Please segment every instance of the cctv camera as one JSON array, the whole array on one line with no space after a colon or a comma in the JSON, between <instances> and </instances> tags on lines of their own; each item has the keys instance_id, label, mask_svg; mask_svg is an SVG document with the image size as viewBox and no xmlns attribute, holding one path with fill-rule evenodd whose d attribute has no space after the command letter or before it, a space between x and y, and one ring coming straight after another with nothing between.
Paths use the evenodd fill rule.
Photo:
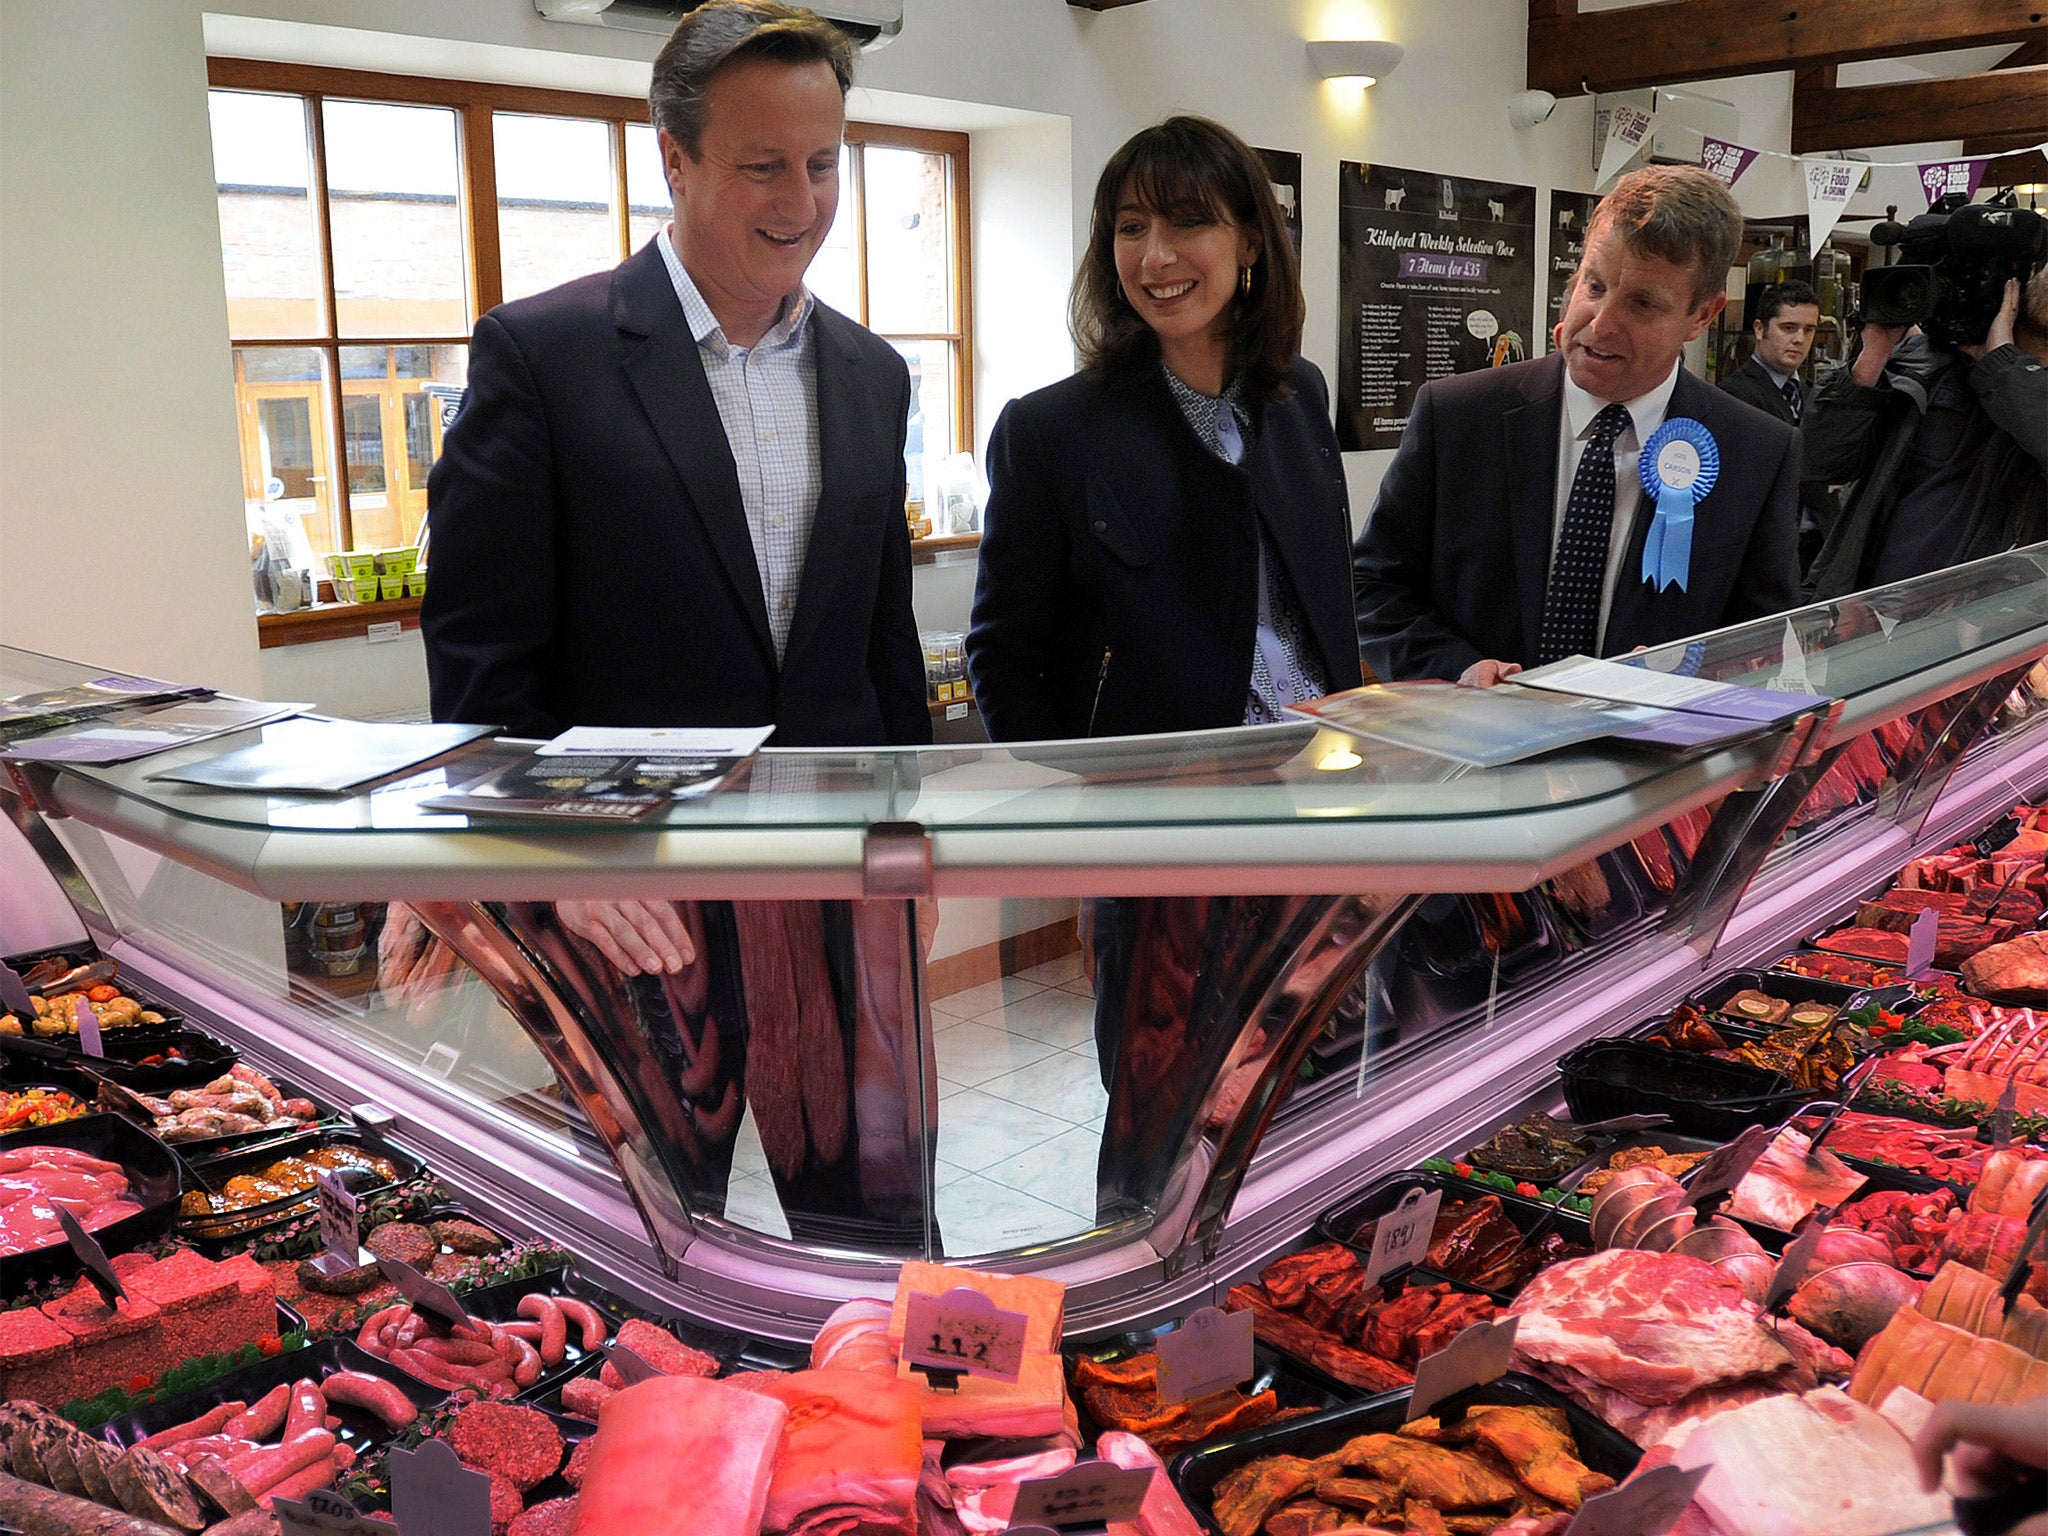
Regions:
<instances>
[{"instance_id":1,"label":"cctv camera","mask_svg":"<svg viewBox=\"0 0 2048 1536\"><path fill-rule=\"evenodd\" d=\"M1511 97L1508 106L1508 115L1511 125L1518 130L1530 129L1546 121L1555 109L1557 98L1550 92L1543 90L1527 90Z\"/></svg>"}]
</instances>

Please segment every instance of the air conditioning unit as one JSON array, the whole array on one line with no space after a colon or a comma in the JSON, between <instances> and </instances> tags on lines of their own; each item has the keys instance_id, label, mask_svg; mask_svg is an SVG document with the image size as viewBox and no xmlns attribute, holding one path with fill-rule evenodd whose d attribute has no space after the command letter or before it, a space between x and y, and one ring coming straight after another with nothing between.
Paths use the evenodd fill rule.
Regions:
<instances>
[{"instance_id":1,"label":"air conditioning unit","mask_svg":"<svg viewBox=\"0 0 2048 1536\"><path fill-rule=\"evenodd\" d=\"M1706 135L1732 142L1738 142L1739 113L1732 103L1681 89L1666 87L1596 95L1591 164L1596 171L1601 163L1612 109L1616 104L1632 106L1656 115L1656 126L1647 153L1648 161L1675 164L1697 164Z\"/></svg>"},{"instance_id":2,"label":"air conditioning unit","mask_svg":"<svg viewBox=\"0 0 2048 1536\"><path fill-rule=\"evenodd\" d=\"M545 19L663 35L670 33L680 18L696 8L703 0L533 0L536 9ZM901 31L903 0L808 0L809 6L852 36L866 50L884 45Z\"/></svg>"}]
</instances>

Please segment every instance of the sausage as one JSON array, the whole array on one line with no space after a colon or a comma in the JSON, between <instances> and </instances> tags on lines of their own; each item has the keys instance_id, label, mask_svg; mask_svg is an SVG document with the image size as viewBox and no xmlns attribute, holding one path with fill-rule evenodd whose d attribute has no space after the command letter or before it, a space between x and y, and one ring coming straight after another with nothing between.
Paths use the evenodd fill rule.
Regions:
<instances>
[{"instance_id":1,"label":"sausage","mask_svg":"<svg viewBox=\"0 0 2048 1536\"><path fill-rule=\"evenodd\" d=\"M491 1343L457 1338L427 1338L419 1341L415 1347L418 1351L432 1355L451 1364L475 1366L487 1365L499 1358L499 1352Z\"/></svg>"},{"instance_id":2,"label":"sausage","mask_svg":"<svg viewBox=\"0 0 2048 1536\"><path fill-rule=\"evenodd\" d=\"M539 1293L531 1293L521 1298L517 1308L519 1316L540 1321L543 1334L538 1345L540 1358L548 1366L559 1364L565 1358L567 1317L563 1309L553 1297Z\"/></svg>"},{"instance_id":3,"label":"sausage","mask_svg":"<svg viewBox=\"0 0 2048 1536\"><path fill-rule=\"evenodd\" d=\"M518 1352L512 1378L516 1386L521 1389L533 1386L538 1380L543 1368L543 1357L536 1347L523 1339L515 1337L510 1340Z\"/></svg>"},{"instance_id":4,"label":"sausage","mask_svg":"<svg viewBox=\"0 0 2048 1536\"><path fill-rule=\"evenodd\" d=\"M528 1319L498 1325L503 1333L520 1338L537 1345L542 1341L543 1329L541 1323Z\"/></svg>"},{"instance_id":5,"label":"sausage","mask_svg":"<svg viewBox=\"0 0 2048 1536\"><path fill-rule=\"evenodd\" d=\"M332 1468L331 1454L337 1437L322 1428L305 1431L295 1439L248 1453L229 1462L228 1469L253 1494L259 1496L317 1462Z\"/></svg>"},{"instance_id":6,"label":"sausage","mask_svg":"<svg viewBox=\"0 0 2048 1536\"><path fill-rule=\"evenodd\" d=\"M389 1362L429 1385L452 1391L478 1387L477 1383L457 1378L453 1372L461 1368L449 1366L409 1349L393 1349Z\"/></svg>"},{"instance_id":7,"label":"sausage","mask_svg":"<svg viewBox=\"0 0 2048 1536\"><path fill-rule=\"evenodd\" d=\"M257 1496L259 1507L272 1508L277 1499L299 1500L314 1491L331 1487L337 1479L340 1470L331 1456L321 1458L312 1464L280 1480Z\"/></svg>"},{"instance_id":8,"label":"sausage","mask_svg":"<svg viewBox=\"0 0 2048 1536\"><path fill-rule=\"evenodd\" d=\"M292 1384L289 1412L282 1437L289 1442L305 1430L326 1427L327 1403L321 1387L311 1379L302 1378Z\"/></svg>"},{"instance_id":9,"label":"sausage","mask_svg":"<svg viewBox=\"0 0 2048 1536\"><path fill-rule=\"evenodd\" d=\"M382 1345L381 1334L387 1324L394 1323L409 1310L405 1304L401 1303L381 1309L370 1316L358 1331L356 1342L358 1346L368 1352L381 1355L387 1352L388 1346Z\"/></svg>"},{"instance_id":10,"label":"sausage","mask_svg":"<svg viewBox=\"0 0 2048 1536\"><path fill-rule=\"evenodd\" d=\"M426 1332L428 1320L426 1316L407 1308L389 1342L395 1348L409 1348Z\"/></svg>"},{"instance_id":11,"label":"sausage","mask_svg":"<svg viewBox=\"0 0 2048 1536\"><path fill-rule=\"evenodd\" d=\"M398 1429L415 1421L419 1410L395 1384L367 1374L354 1372L338 1372L326 1378L322 1384L330 1403L356 1407L374 1414L393 1430Z\"/></svg>"},{"instance_id":12,"label":"sausage","mask_svg":"<svg viewBox=\"0 0 2048 1536\"><path fill-rule=\"evenodd\" d=\"M258 1442L222 1434L216 1434L170 1445L152 1448L161 1456L188 1469L202 1459L208 1457L230 1458L258 1448Z\"/></svg>"},{"instance_id":13,"label":"sausage","mask_svg":"<svg viewBox=\"0 0 2048 1536\"><path fill-rule=\"evenodd\" d=\"M606 1320L592 1305L571 1297L564 1296L552 1298L565 1317L579 1325L582 1331L581 1346L586 1352L596 1350L609 1335L610 1330Z\"/></svg>"},{"instance_id":14,"label":"sausage","mask_svg":"<svg viewBox=\"0 0 2048 1536\"><path fill-rule=\"evenodd\" d=\"M265 1440L280 1433L285 1423L291 1400L291 1387L287 1384L280 1384L247 1409L231 1418L221 1427L223 1433L250 1440Z\"/></svg>"},{"instance_id":15,"label":"sausage","mask_svg":"<svg viewBox=\"0 0 2048 1536\"><path fill-rule=\"evenodd\" d=\"M337 1443L332 1452L332 1460L338 1472L346 1472L353 1467L357 1459L357 1454L354 1448L344 1443Z\"/></svg>"},{"instance_id":16,"label":"sausage","mask_svg":"<svg viewBox=\"0 0 2048 1536\"><path fill-rule=\"evenodd\" d=\"M245 1401L235 1400L221 1404L194 1419L158 1432L137 1443L140 1448L156 1451L190 1440L214 1434L248 1406Z\"/></svg>"}]
</instances>

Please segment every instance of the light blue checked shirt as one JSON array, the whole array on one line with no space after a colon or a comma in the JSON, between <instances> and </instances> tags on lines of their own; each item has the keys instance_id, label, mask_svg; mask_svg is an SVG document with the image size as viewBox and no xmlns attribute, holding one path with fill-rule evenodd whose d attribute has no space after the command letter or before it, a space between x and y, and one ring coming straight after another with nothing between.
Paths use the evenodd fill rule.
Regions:
<instances>
[{"instance_id":1,"label":"light blue checked shirt","mask_svg":"<svg viewBox=\"0 0 2048 1536\"><path fill-rule=\"evenodd\" d=\"M801 287L786 303L783 317L751 349L732 346L675 251L671 224L657 242L694 339L731 449L778 661L784 656L822 484L811 294Z\"/></svg>"}]
</instances>

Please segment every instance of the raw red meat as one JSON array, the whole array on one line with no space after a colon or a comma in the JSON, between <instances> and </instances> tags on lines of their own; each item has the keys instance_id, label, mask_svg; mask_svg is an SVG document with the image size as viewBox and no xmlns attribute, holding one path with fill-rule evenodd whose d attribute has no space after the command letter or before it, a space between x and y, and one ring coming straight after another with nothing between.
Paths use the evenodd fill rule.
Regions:
<instances>
[{"instance_id":1,"label":"raw red meat","mask_svg":"<svg viewBox=\"0 0 2048 1536\"><path fill-rule=\"evenodd\" d=\"M1823 936L1814 942L1823 950L1896 965L1904 965L1908 956L1908 941L1905 935L1882 930L1851 926Z\"/></svg>"},{"instance_id":2,"label":"raw red meat","mask_svg":"<svg viewBox=\"0 0 2048 1536\"><path fill-rule=\"evenodd\" d=\"M0 1256L17 1255L66 1241L56 1211L66 1209L90 1232L141 1211L140 1205L130 1196L130 1181L121 1166L68 1147L26 1146L0 1153Z\"/></svg>"},{"instance_id":3,"label":"raw red meat","mask_svg":"<svg viewBox=\"0 0 2048 1536\"><path fill-rule=\"evenodd\" d=\"M2048 933L2034 932L1985 949L1971 957L1963 966L1964 984L1974 993L1995 1001L2024 1004L2048 1003Z\"/></svg>"}]
</instances>

